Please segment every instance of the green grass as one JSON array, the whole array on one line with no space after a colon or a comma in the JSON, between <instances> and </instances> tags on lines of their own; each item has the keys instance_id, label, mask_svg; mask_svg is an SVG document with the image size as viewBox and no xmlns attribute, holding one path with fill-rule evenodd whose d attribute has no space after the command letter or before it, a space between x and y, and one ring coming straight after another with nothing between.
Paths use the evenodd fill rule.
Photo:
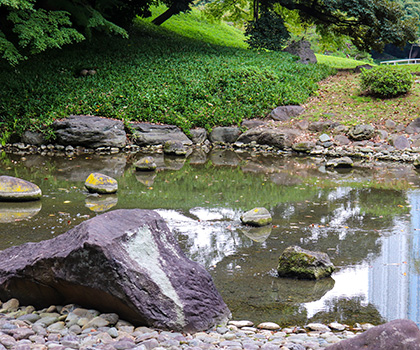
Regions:
<instances>
[{"instance_id":1,"label":"green grass","mask_svg":"<svg viewBox=\"0 0 420 350\"><path fill-rule=\"evenodd\" d=\"M186 37L212 44L217 45L248 49L248 45L245 41L244 33L240 30L221 21L210 21L198 8L193 8L190 12L179 14L170 18L161 25L161 27L183 36ZM147 19L137 18L136 22L150 23L153 18L155 18L167 9L167 7L163 5L162 5L151 8L152 16Z\"/></svg>"},{"instance_id":2,"label":"green grass","mask_svg":"<svg viewBox=\"0 0 420 350\"><path fill-rule=\"evenodd\" d=\"M331 67L338 69L347 69L354 68L360 65L362 65L368 63L372 65L376 65L370 62L366 62L358 60L351 59L334 56L325 55L321 54L316 54L317 59L319 64L324 64Z\"/></svg>"},{"instance_id":3,"label":"green grass","mask_svg":"<svg viewBox=\"0 0 420 350\"><path fill-rule=\"evenodd\" d=\"M168 22L168 26L174 26L185 35L138 20L128 39L104 36L91 41L40 54L14 68L2 63L0 69L0 141L4 142L14 132L21 133L27 129L44 131L51 136L50 126L54 119L66 117L71 114L89 114L129 121L146 121L178 125L185 131L197 126L210 129L218 125L239 125L244 118L264 117L273 108L280 105L303 103L318 87L317 82L331 74L332 70L325 66L297 64L292 56L277 52L256 52L242 48L238 41L234 48L226 38L237 35L237 31L229 26L213 23L213 29L208 29L208 34L213 37L213 42L209 38L193 39L188 37L193 35L174 22ZM188 26L192 29L204 27L203 18L193 11L189 19L197 24ZM96 75L81 77L77 74L84 68L96 70ZM216 29L218 25L227 34L223 37Z\"/></svg>"}]
</instances>

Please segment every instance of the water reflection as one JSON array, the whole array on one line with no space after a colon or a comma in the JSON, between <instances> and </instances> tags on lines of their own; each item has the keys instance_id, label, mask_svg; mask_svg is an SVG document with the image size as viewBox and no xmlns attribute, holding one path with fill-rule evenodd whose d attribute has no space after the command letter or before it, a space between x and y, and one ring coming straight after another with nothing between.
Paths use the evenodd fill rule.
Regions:
<instances>
[{"instance_id":1,"label":"water reflection","mask_svg":"<svg viewBox=\"0 0 420 350\"><path fill-rule=\"evenodd\" d=\"M118 198L117 195L107 194L109 195L88 196L85 200L85 206L91 210L92 211L97 213L101 213L111 209L112 208L116 206L118 202Z\"/></svg>"},{"instance_id":2,"label":"water reflection","mask_svg":"<svg viewBox=\"0 0 420 350\"><path fill-rule=\"evenodd\" d=\"M263 242L269 237L272 231L272 225L267 225L269 226L259 227L245 227L240 229L240 233L241 232L246 236L252 240L256 242L262 243Z\"/></svg>"},{"instance_id":3,"label":"water reflection","mask_svg":"<svg viewBox=\"0 0 420 350\"><path fill-rule=\"evenodd\" d=\"M42 207L42 203L39 201L32 201L30 202L0 202L0 223L7 223L30 219L39 213Z\"/></svg>"},{"instance_id":4,"label":"water reflection","mask_svg":"<svg viewBox=\"0 0 420 350\"><path fill-rule=\"evenodd\" d=\"M6 157L0 165L1 174L24 178L40 186L45 195L29 215L30 220L0 219L0 249L28 241L38 241L56 236L85 220L106 210L129 208L155 209L162 215L176 235L185 253L208 269L235 318L247 318L255 321L274 321L285 325L303 324L311 320L350 322L368 321L376 323L404 316L420 322L420 193L420 178L410 165L377 163L373 167L356 161L356 167L345 173L324 169L325 160L316 158L290 158L224 150L215 150L207 154L205 150L196 150L187 158L169 157L160 153L152 154L158 166L157 172L136 172L133 163L147 154L125 155L85 155L69 158L48 158L40 156ZM274 273L280 253L289 245L326 252L338 269L331 278L316 282L278 278ZM84 188L84 180L94 170L118 179L119 192L112 196L89 196ZM239 219L242 212L261 206L268 208L273 216L273 225L258 229L244 227ZM0 212L6 218L11 208L8 203Z\"/></svg>"}]
</instances>

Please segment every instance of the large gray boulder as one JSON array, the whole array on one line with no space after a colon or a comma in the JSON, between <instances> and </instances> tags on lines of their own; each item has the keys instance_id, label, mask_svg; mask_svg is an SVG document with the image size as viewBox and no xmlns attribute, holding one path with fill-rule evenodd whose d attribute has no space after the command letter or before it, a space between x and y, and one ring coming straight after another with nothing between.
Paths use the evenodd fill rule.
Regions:
<instances>
[{"instance_id":1,"label":"large gray boulder","mask_svg":"<svg viewBox=\"0 0 420 350\"><path fill-rule=\"evenodd\" d=\"M39 146L46 143L46 140L44 136L41 132L36 132L28 130L24 132L22 136L22 142L26 144L34 145Z\"/></svg>"},{"instance_id":2,"label":"large gray boulder","mask_svg":"<svg viewBox=\"0 0 420 350\"><path fill-rule=\"evenodd\" d=\"M233 143L236 141L241 133L240 129L237 127L214 127L209 136L210 141L212 142Z\"/></svg>"},{"instance_id":3,"label":"large gray boulder","mask_svg":"<svg viewBox=\"0 0 420 350\"><path fill-rule=\"evenodd\" d=\"M306 250L298 246L292 246L285 249L279 259L279 263L277 269L279 277L288 277L304 279L315 279L315 280L330 276L335 269L334 265L331 262L329 257L326 253Z\"/></svg>"},{"instance_id":4,"label":"large gray boulder","mask_svg":"<svg viewBox=\"0 0 420 350\"><path fill-rule=\"evenodd\" d=\"M206 129L202 128L195 128L190 130L191 138L192 142L195 144L200 144L204 143L207 139L207 133Z\"/></svg>"},{"instance_id":5,"label":"large gray boulder","mask_svg":"<svg viewBox=\"0 0 420 350\"><path fill-rule=\"evenodd\" d=\"M116 120L93 116L72 115L67 118L54 121L53 126L55 133L57 143L63 145L82 146L90 148L107 147L116 147L121 148L126 145L126 134L124 129L124 125L122 121Z\"/></svg>"},{"instance_id":6,"label":"large gray boulder","mask_svg":"<svg viewBox=\"0 0 420 350\"><path fill-rule=\"evenodd\" d=\"M317 63L317 59L315 55L313 50L311 48L311 43L305 40L299 40L301 41L293 42L286 48L283 51L299 57L300 58L299 62L306 64L313 63L313 64Z\"/></svg>"},{"instance_id":7,"label":"large gray boulder","mask_svg":"<svg viewBox=\"0 0 420 350\"><path fill-rule=\"evenodd\" d=\"M283 121L287 121L296 116L304 112L304 108L298 105L290 105L286 106L281 106L277 107L270 112L269 116L274 120Z\"/></svg>"},{"instance_id":8,"label":"large gray boulder","mask_svg":"<svg viewBox=\"0 0 420 350\"><path fill-rule=\"evenodd\" d=\"M191 145L192 141L183 133L179 127L171 125L163 125L155 124L144 122L133 122L129 124L133 130L134 141L137 145L141 146L156 145L162 145L168 141L177 141L182 143L185 145Z\"/></svg>"},{"instance_id":9,"label":"large gray boulder","mask_svg":"<svg viewBox=\"0 0 420 350\"><path fill-rule=\"evenodd\" d=\"M67 232L55 238L37 243L30 243L0 251L0 300L7 300L13 297L18 298L21 303L41 307L57 304L75 303L85 307L97 309L103 312L114 312L133 324L178 331L193 332L208 329L227 320L231 314L215 287L209 274L203 267L187 258L179 247L176 240L159 214L150 210L133 209L112 211L86 221Z\"/></svg>"},{"instance_id":10,"label":"large gray boulder","mask_svg":"<svg viewBox=\"0 0 420 350\"><path fill-rule=\"evenodd\" d=\"M352 139L358 141L367 140L371 139L374 135L375 134L375 130L373 126L369 125L357 125L349 129L348 136Z\"/></svg>"},{"instance_id":11,"label":"large gray boulder","mask_svg":"<svg viewBox=\"0 0 420 350\"><path fill-rule=\"evenodd\" d=\"M254 141L258 144L263 145L267 145L276 147L280 149L283 149L292 145L299 133L297 130L281 129L255 128L247 131L240 135L237 141L247 144Z\"/></svg>"},{"instance_id":12,"label":"large gray boulder","mask_svg":"<svg viewBox=\"0 0 420 350\"><path fill-rule=\"evenodd\" d=\"M326 350L407 350L420 350L420 331L416 324L412 320L398 319L389 322L385 324L374 327L361 334L349 339L344 340L326 348Z\"/></svg>"}]
</instances>

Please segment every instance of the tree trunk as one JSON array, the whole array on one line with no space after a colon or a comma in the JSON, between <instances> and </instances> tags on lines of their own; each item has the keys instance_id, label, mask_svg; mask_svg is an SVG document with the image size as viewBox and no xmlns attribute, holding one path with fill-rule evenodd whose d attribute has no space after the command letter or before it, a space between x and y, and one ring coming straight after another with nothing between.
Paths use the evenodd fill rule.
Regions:
<instances>
[{"instance_id":1,"label":"tree trunk","mask_svg":"<svg viewBox=\"0 0 420 350\"><path fill-rule=\"evenodd\" d=\"M170 6L165 12L160 15L153 20L152 19L152 23L159 26L167 20L174 15L179 13L180 11L176 9L176 6L174 5Z\"/></svg>"}]
</instances>

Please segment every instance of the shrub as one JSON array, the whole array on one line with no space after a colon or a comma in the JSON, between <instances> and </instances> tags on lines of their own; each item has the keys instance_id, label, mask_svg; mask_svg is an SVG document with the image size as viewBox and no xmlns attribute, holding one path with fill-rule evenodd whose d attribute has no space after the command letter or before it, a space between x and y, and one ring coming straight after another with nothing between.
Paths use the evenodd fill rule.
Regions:
<instances>
[{"instance_id":1,"label":"shrub","mask_svg":"<svg viewBox=\"0 0 420 350\"><path fill-rule=\"evenodd\" d=\"M385 66L378 66L369 70L363 69L361 73L361 89L367 93L382 98L388 98L398 96L407 93L412 87L414 80L413 76L409 72L397 69L393 67Z\"/></svg>"},{"instance_id":2,"label":"shrub","mask_svg":"<svg viewBox=\"0 0 420 350\"><path fill-rule=\"evenodd\" d=\"M247 23L245 34L247 37L246 41L250 46L251 48L258 49L265 49L277 51L281 51L284 47L287 40L289 39L290 35L285 25L282 17L273 11L267 10L261 13L260 17L256 20L251 21Z\"/></svg>"}]
</instances>

